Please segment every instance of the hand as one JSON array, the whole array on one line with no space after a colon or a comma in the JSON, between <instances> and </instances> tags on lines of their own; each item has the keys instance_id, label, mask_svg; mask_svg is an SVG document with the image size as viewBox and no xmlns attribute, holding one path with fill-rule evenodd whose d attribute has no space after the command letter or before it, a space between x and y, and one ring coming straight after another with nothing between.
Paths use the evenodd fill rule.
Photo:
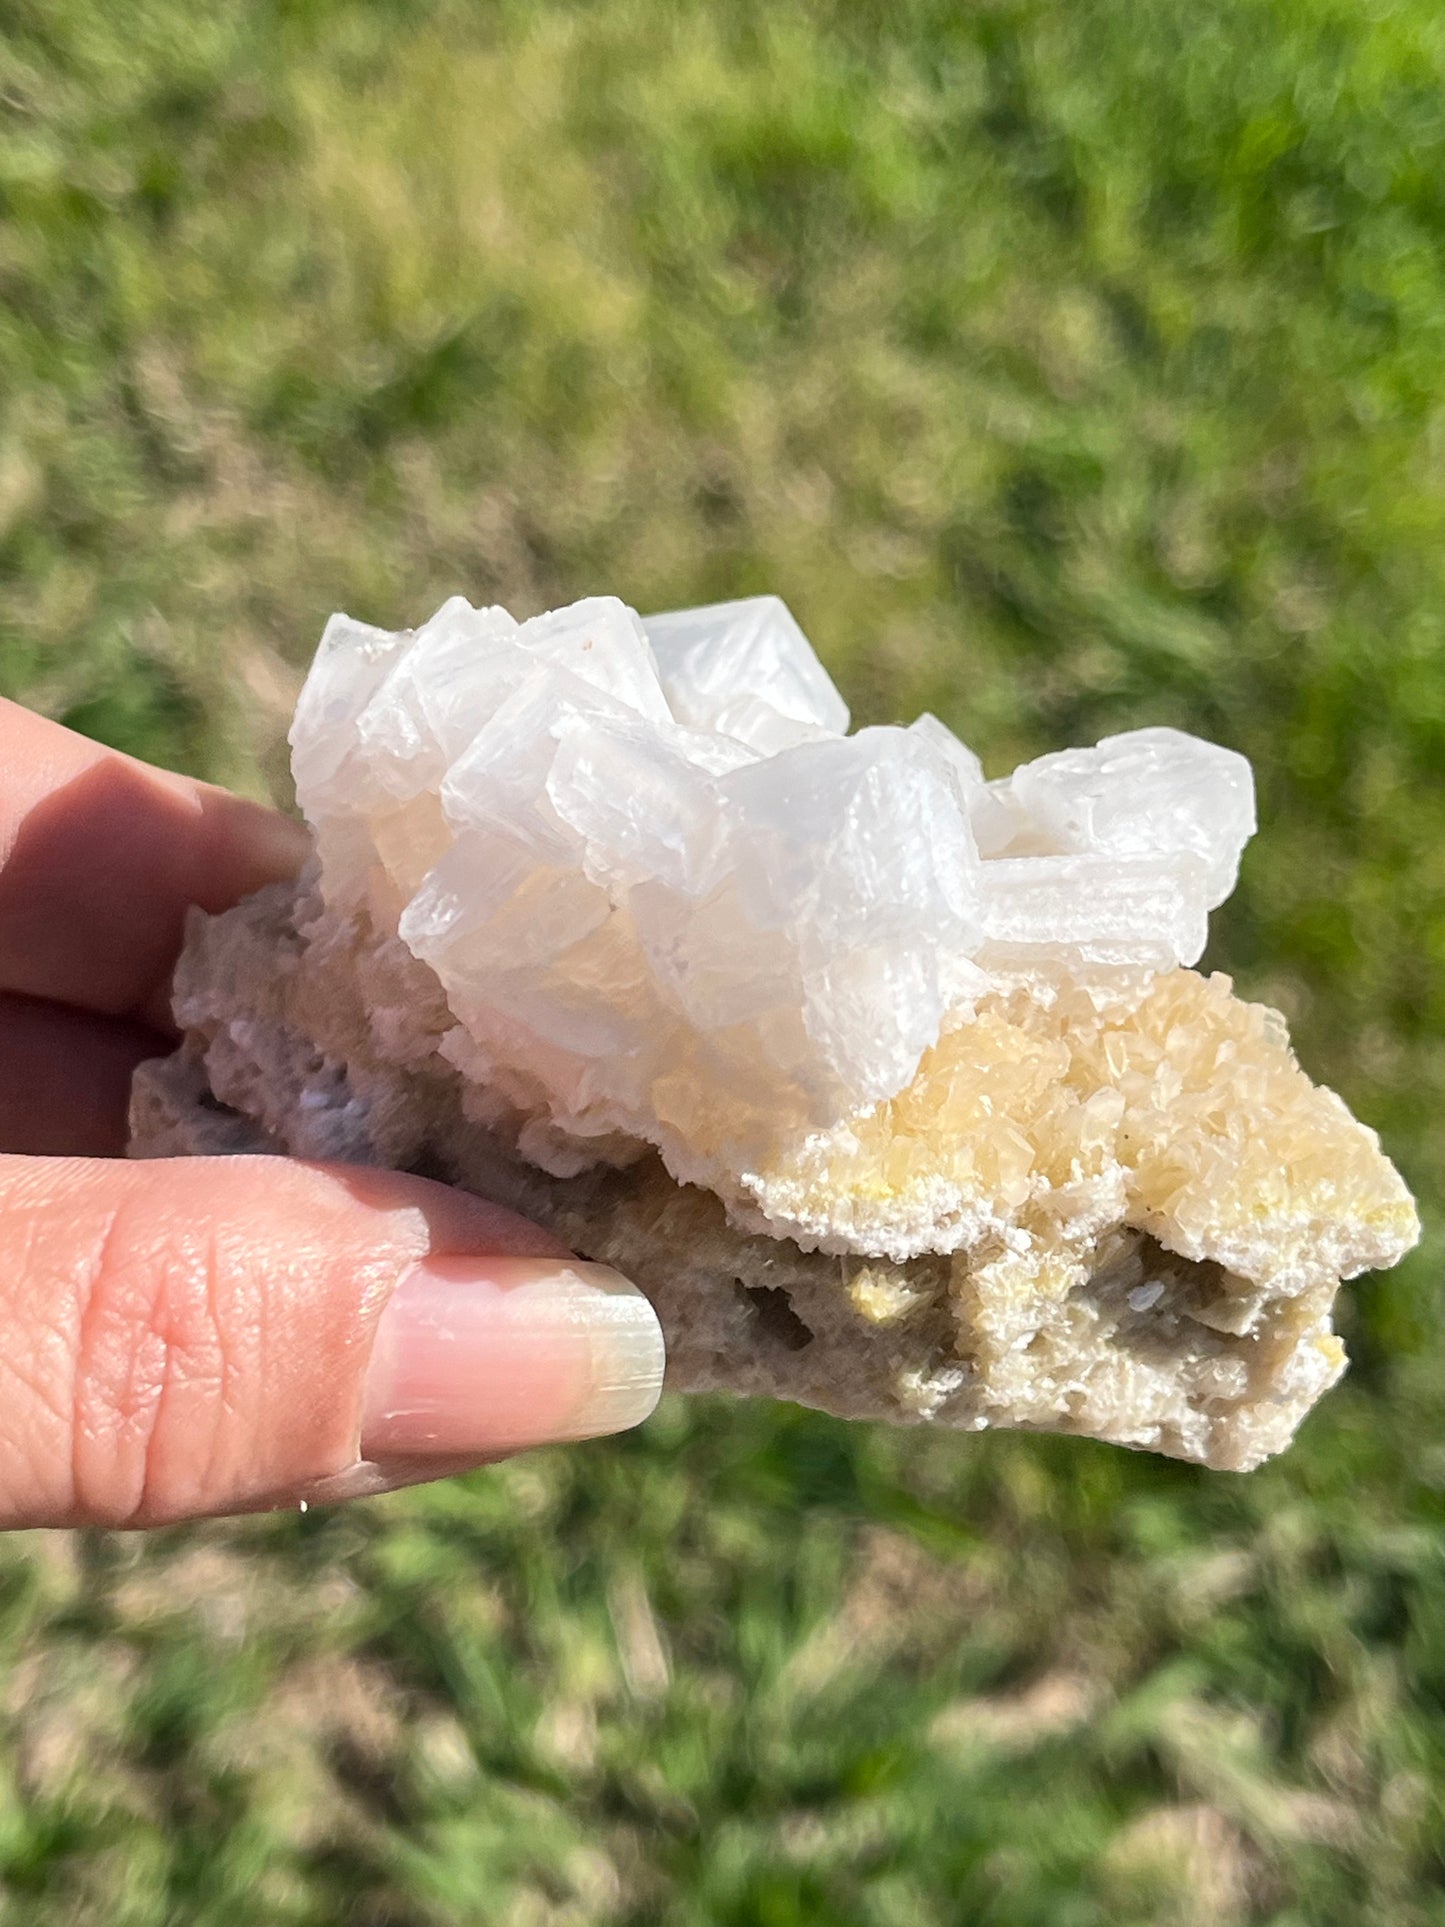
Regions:
<instances>
[{"instance_id":1,"label":"hand","mask_svg":"<svg viewBox=\"0 0 1445 1927\"><path fill-rule=\"evenodd\" d=\"M615 1432L644 1418L657 1400L664 1358L657 1318L641 1294L605 1267L578 1264L540 1228L456 1191L399 1174L264 1158L122 1162L129 1077L138 1060L171 1048L167 991L189 903L215 912L300 865L307 839L293 822L206 785L146 767L0 701L0 1421L0 1525L140 1525L384 1490L493 1459L537 1443Z\"/></svg>"}]
</instances>

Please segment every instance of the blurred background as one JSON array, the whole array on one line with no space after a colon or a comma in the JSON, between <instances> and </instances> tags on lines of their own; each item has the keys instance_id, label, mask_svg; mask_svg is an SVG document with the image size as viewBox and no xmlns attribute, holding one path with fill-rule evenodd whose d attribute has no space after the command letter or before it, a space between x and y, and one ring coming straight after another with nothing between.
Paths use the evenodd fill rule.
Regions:
<instances>
[{"instance_id":1,"label":"blurred background","mask_svg":"<svg viewBox=\"0 0 1445 1927\"><path fill-rule=\"evenodd\" d=\"M1021 757L1147 722L1185 726L1253 758L1264 822L1209 958L1289 1016L1304 1063L1382 1132L1431 1222L1423 1249L1341 1306L1354 1369L1281 1462L1243 1479L1056 1439L913 1437L775 1407L672 1401L639 1433L342 1511L128 1537L33 1533L0 1545L0 1921L33 1927L254 1921L370 1927L1021 1926L1445 1923L1445 1304L1438 1239L1445 1158L1445 16L1433 0L495 0L0 0L0 688L108 743L287 802L283 734L302 670L331 609L399 627L455 591L526 614L598 590L649 609L773 589L789 600L864 722L938 710L1000 774Z\"/></svg>"}]
</instances>

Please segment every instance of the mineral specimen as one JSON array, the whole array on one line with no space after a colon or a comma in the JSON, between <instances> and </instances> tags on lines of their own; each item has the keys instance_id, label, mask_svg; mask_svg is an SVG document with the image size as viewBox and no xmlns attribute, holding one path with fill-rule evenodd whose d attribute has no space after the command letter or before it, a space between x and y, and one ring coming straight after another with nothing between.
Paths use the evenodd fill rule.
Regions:
<instances>
[{"instance_id":1,"label":"mineral specimen","mask_svg":"<svg viewBox=\"0 0 1445 1927\"><path fill-rule=\"evenodd\" d=\"M139 1079L137 1149L191 1149L219 1141L420 1165L546 1218L586 1254L624 1265L658 1298L678 1382L777 1392L840 1411L1075 1430L1227 1465L1248 1465L1280 1446L1344 1361L1328 1315L1340 1279L1398 1258L1417 1235L1410 1197L1370 1133L1294 1063L1281 1020L1192 971L1256 820L1245 759L1170 729L1145 728L1026 764L998 783L936 718L848 734L848 711L786 606L761 598L642 619L615 598L593 598L526 622L453 598L418 631L393 634L333 617L298 706L292 737L297 795L316 834L317 864L295 901L273 897L194 930L177 985L183 1056Z\"/></svg>"}]
</instances>

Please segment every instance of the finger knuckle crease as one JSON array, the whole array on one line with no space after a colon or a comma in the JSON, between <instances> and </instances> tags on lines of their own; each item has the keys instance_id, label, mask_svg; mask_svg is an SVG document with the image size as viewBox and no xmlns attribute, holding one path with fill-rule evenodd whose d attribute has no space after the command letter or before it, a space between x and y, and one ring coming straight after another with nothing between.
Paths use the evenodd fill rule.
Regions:
<instances>
[{"instance_id":1,"label":"finger knuckle crease","mask_svg":"<svg viewBox=\"0 0 1445 1927\"><path fill-rule=\"evenodd\" d=\"M216 1302L214 1253L208 1239L166 1236L122 1205L115 1210L101 1237L81 1313L77 1365L73 1459L73 1485L84 1514L116 1526L155 1522L179 1510L198 1475L204 1477L210 1448L199 1415L216 1403L194 1396L210 1388L225 1390L225 1351Z\"/></svg>"}]
</instances>

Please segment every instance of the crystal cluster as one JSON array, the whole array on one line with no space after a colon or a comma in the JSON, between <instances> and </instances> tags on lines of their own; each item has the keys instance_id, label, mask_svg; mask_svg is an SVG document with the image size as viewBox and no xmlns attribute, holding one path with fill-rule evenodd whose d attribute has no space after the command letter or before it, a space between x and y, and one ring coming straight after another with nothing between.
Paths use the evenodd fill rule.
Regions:
<instances>
[{"instance_id":1,"label":"crystal cluster","mask_svg":"<svg viewBox=\"0 0 1445 1927\"><path fill-rule=\"evenodd\" d=\"M316 833L319 863L214 918L192 917L173 992L181 1048L136 1074L132 1148L140 1155L259 1150L424 1171L530 1216L575 1250L634 1278L659 1309L676 1387L774 1395L850 1416L1068 1431L1239 1469L1275 1453L1345 1364L1330 1318L1339 1281L1396 1261L1419 1236L1411 1197L1371 1131L1295 1062L1282 1018L1191 969L1254 825L1250 770L1240 757L1167 729L1144 729L1029 763L996 783L937 719L848 734L848 712L785 606L767 597L643 619L614 599L592 599L525 623L454 599L418 631L390 634L335 617L302 695L293 732L298 793Z\"/></svg>"},{"instance_id":2,"label":"crystal cluster","mask_svg":"<svg viewBox=\"0 0 1445 1927\"><path fill-rule=\"evenodd\" d=\"M1210 910L1230 892L1254 818L1250 768L1240 755L1160 727L1035 760L998 782L936 718L848 734L849 713L792 615L775 596L643 618L615 598L592 598L525 622L453 597L420 629L392 634L334 616L299 703L292 735L297 793L317 836L328 909L364 913L436 973L456 1022L440 1047L488 1102L512 1107L527 1157L560 1175L657 1146L674 1174L771 1213L762 1181L909 1087L926 1055L1008 984L1093 984L1100 999L1199 957ZM882 1248L906 1248L908 1232L880 1235Z\"/></svg>"}]
</instances>

